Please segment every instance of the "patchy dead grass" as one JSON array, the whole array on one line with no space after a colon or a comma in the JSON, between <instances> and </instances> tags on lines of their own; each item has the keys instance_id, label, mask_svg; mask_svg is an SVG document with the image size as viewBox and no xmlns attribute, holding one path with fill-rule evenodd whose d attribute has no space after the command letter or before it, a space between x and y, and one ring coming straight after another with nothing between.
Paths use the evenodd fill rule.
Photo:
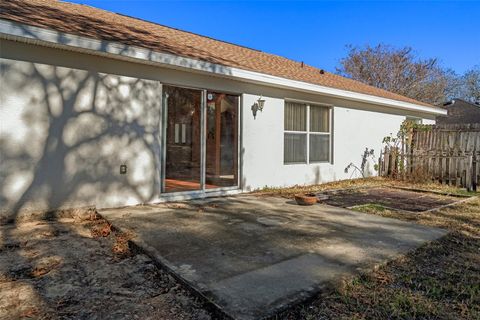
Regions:
<instances>
[{"instance_id":1,"label":"patchy dead grass","mask_svg":"<svg viewBox=\"0 0 480 320\"><path fill-rule=\"evenodd\" d=\"M99 219L95 221L97 222L91 225L91 234L93 238L108 237L112 231L112 227L110 223L103 219Z\"/></svg>"},{"instance_id":2,"label":"patchy dead grass","mask_svg":"<svg viewBox=\"0 0 480 320\"><path fill-rule=\"evenodd\" d=\"M312 193L324 191L328 190L341 189L353 188L358 187L368 187L381 185L388 181L382 178L373 177L375 178L358 179L337 181L333 182L315 185L301 186L299 185L287 188L283 188L265 187L261 189L255 191L251 194L258 195L273 196L280 196L288 198L293 198L295 194L302 193Z\"/></svg>"},{"instance_id":3,"label":"patchy dead grass","mask_svg":"<svg viewBox=\"0 0 480 320\"><path fill-rule=\"evenodd\" d=\"M454 187L431 182L432 183L414 183L406 181L402 181L379 177L373 177L369 178L337 181L315 185L301 186L299 185L287 188L281 188L265 187L255 191L251 194L258 195L264 195L268 196L272 195L276 196L280 196L288 198L293 198L296 193L312 193L339 189L360 188L382 186L410 188L409 189L429 191L437 192L448 195L469 196L475 195L475 192L468 192L464 189L461 189Z\"/></svg>"},{"instance_id":4,"label":"patchy dead grass","mask_svg":"<svg viewBox=\"0 0 480 320\"><path fill-rule=\"evenodd\" d=\"M61 267L61 259L57 257L49 257L51 258L43 259L36 267L35 266L31 272L31 276L36 278L41 277L47 274L51 271L57 268Z\"/></svg>"},{"instance_id":5,"label":"patchy dead grass","mask_svg":"<svg viewBox=\"0 0 480 320\"><path fill-rule=\"evenodd\" d=\"M317 298L310 303L291 310L279 318L286 319L460 319L480 319L480 199L475 197L454 206L442 208L434 211L415 213L405 213L389 209L375 203L359 206L354 209L365 213L414 222L425 225L447 229L450 233L437 241L427 244L399 259L390 262L369 274L364 274L347 281L334 291ZM339 188L384 185L434 191L460 195L475 195L462 190L436 184L415 184L375 178L350 182L341 182L318 186L262 191L261 194L274 193L289 197L297 192L320 191Z\"/></svg>"},{"instance_id":6,"label":"patchy dead grass","mask_svg":"<svg viewBox=\"0 0 480 320\"><path fill-rule=\"evenodd\" d=\"M108 221L96 215L89 224L91 234L93 238L102 238L109 237L111 234L113 237L112 252L120 259L132 256L134 254L131 249L130 245L130 241L133 237L133 232L124 232L114 228Z\"/></svg>"},{"instance_id":7,"label":"patchy dead grass","mask_svg":"<svg viewBox=\"0 0 480 320\"><path fill-rule=\"evenodd\" d=\"M118 257L123 258L131 256L134 254L131 247L130 246L130 241L133 237L133 233L127 232L115 231L114 234L114 239L115 237L114 243L112 247L112 252Z\"/></svg>"}]
</instances>

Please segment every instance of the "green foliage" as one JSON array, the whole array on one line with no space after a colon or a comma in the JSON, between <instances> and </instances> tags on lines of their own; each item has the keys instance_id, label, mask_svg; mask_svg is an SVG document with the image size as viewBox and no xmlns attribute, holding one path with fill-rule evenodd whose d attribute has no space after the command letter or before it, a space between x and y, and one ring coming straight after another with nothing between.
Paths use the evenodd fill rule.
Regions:
<instances>
[{"instance_id":1,"label":"green foliage","mask_svg":"<svg viewBox=\"0 0 480 320\"><path fill-rule=\"evenodd\" d=\"M389 209L379 204L373 203L367 203L369 204L359 205L350 208L356 211L367 213L370 213L383 212Z\"/></svg>"},{"instance_id":2,"label":"green foliage","mask_svg":"<svg viewBox=\"0 0 480 320\"><path fill-rule=\"evenodd\" d=\"M428 131L432 130L432 126L428 125L418 124L413 121L409 119L405 119L402 123L398 131L394 137L393 133L388 136L384 137L382 142L388 149L393 150L398 148L402 142L407 145L410 143L412 134L414 130L424 131Z\"/></svg>"},{"instance_id":3,"label":"green foliage","mask_svg":"<svg viewBox=\"0 0 480 320\"><path fill-rule=\"evenodd\" d=\"M360 167L356 165L352 162L349 164L347 166L344 170L345 173L348 173L351 168L353 168L354 172L357 171L361 174L364 179L366 177L366 173L365 171L368 160L370 157L374 162L375 160L374 149L370 149L366 148L362 156L362 161ZM378 171L378 165L374 165L374 170Z\"/></svg>"}]
</instances>

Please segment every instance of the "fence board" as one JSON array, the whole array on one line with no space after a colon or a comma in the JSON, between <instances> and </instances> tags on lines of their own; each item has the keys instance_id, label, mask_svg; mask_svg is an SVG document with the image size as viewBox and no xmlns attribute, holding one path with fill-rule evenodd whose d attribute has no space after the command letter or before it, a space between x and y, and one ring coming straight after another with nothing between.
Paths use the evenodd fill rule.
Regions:
<instances>
[{"instance_id":1,"label":"fence board","mask_svg":"<svg viewBox=\"0 0 480 320\"><path fill-rule=\"evenodd\" d=\"M468 125L459 125L425 126L421 129L413 129L401 142L400 147L393 149L385 148L380 156L379 163L379 174L383 176L389 176L401 179L410 178L423 178L464 187L470 190L475 190L480 178L480 124L472 124Z\"/></svg>"}]
</instances>

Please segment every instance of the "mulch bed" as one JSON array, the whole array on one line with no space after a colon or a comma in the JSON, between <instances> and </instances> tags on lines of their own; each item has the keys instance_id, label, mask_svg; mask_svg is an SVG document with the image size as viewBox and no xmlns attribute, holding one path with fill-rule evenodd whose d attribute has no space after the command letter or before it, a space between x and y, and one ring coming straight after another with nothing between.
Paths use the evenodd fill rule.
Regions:
<instances>
[{"instance_id":1,"label":"mulch bed","mask_svg":"<svg viewBox=\"0 0 480 320\"><path fill-rule=\"evenodd\" d=\"M347 208L364 205L373 204L380 205L386 208L414 212L421 212L452 204L460 200L458 197L443 195L433 193L419 192L393 188L383 187L372 187L367 188L342 189L322 192L322 194L326 194L330 197L324 203L335 206Z\"/></svg>"}]
</instances>

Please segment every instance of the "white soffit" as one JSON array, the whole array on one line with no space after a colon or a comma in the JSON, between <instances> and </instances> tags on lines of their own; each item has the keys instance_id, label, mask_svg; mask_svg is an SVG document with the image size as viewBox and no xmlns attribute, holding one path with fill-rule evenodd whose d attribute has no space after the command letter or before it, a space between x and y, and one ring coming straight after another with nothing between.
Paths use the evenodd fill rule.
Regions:
<instances>
[{"instance_id":1,"label":"white soffit","mask_svg":"<svg viewBox=\"0 0 480 320\"><path fill-rule=\"evenodd\" d=\"M211 74L221 77L225 77L246 82L251 82L271 86L291 89L299 91L323 95L400 109L420 112L435 115L443 115L448 114L446 110L365 94L308 83L242 69L230 67L190 58L183 57L171 54L158 52L143 48L125 45L116 42L106 41L68 34L0 19L0 38L75 51L105 56L112 58L161 66L171 68Z\"/></svg>"}]
</instances>

